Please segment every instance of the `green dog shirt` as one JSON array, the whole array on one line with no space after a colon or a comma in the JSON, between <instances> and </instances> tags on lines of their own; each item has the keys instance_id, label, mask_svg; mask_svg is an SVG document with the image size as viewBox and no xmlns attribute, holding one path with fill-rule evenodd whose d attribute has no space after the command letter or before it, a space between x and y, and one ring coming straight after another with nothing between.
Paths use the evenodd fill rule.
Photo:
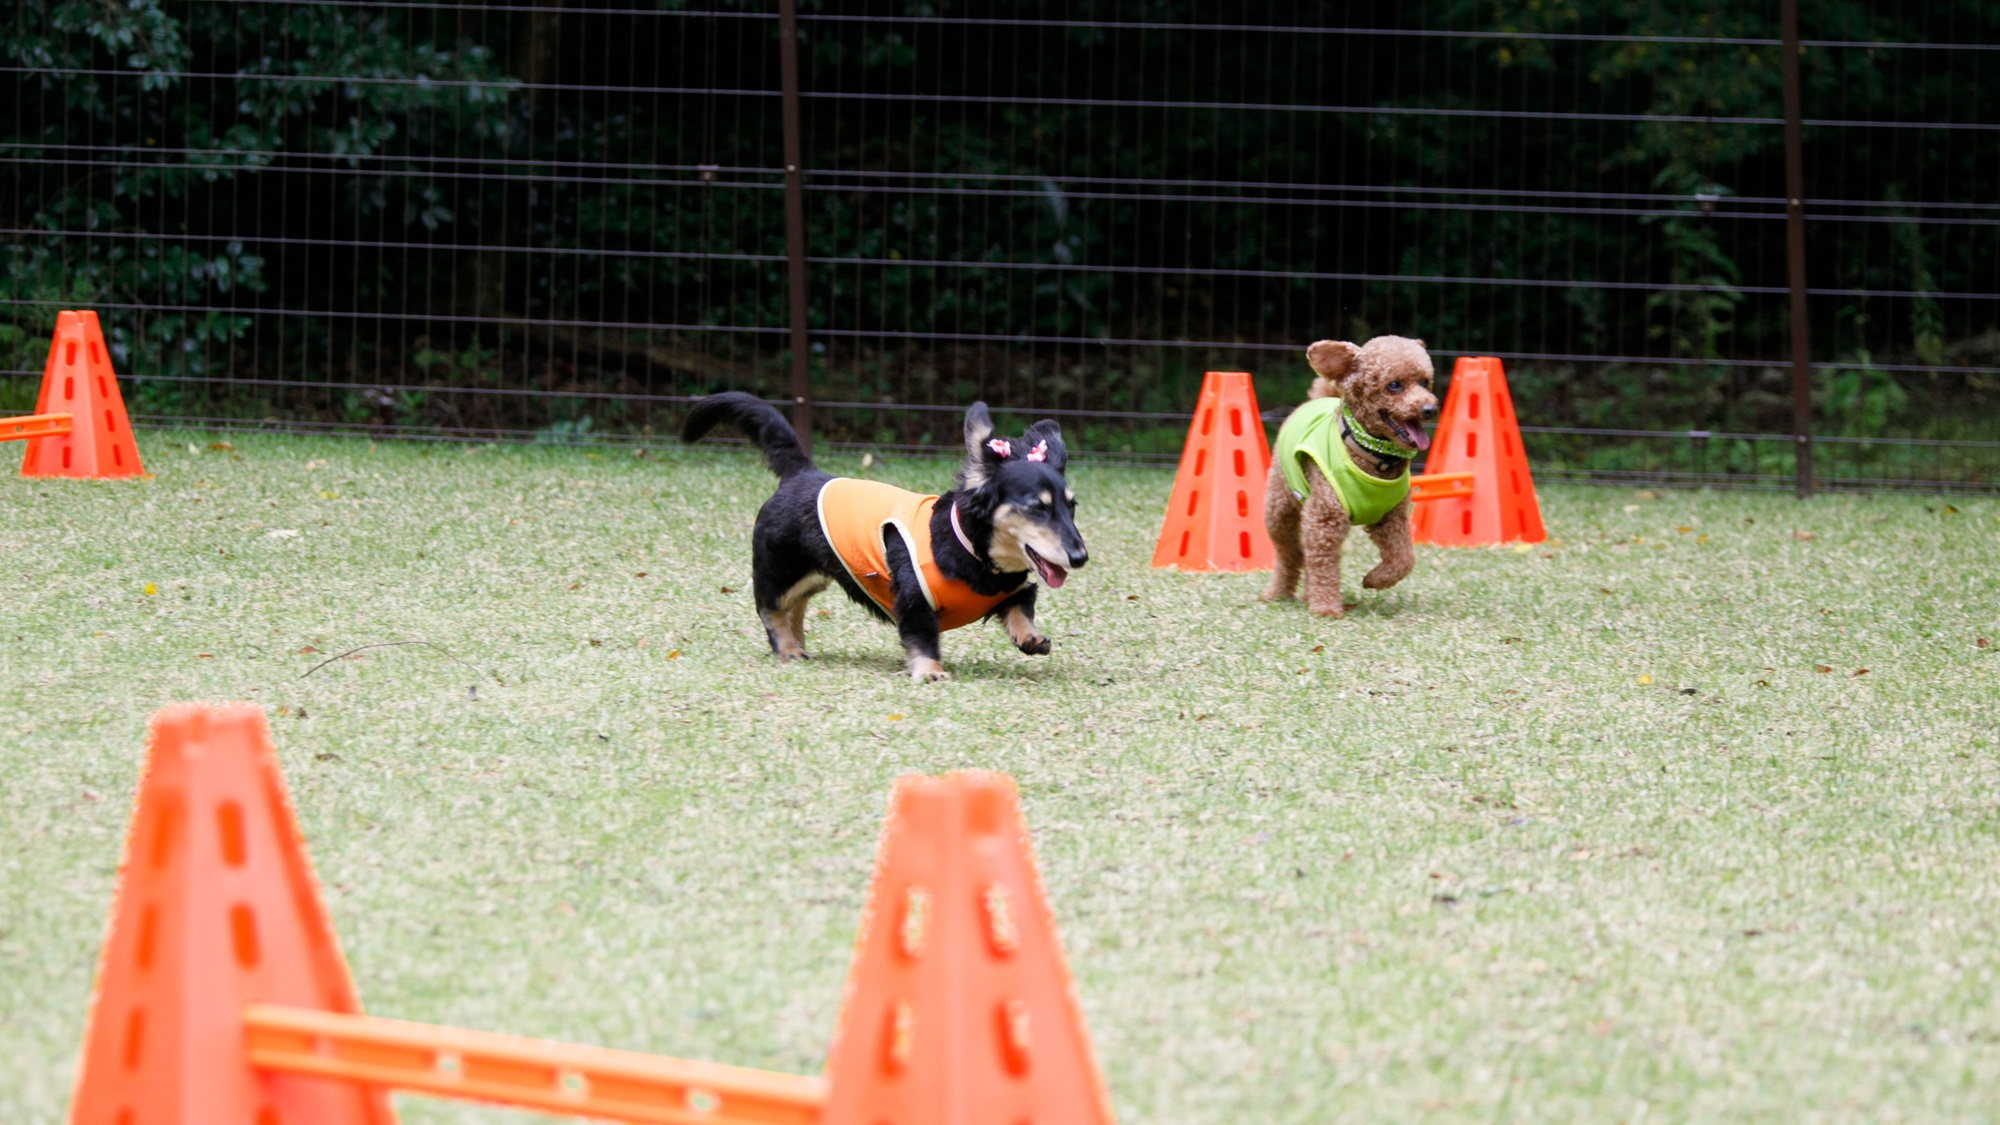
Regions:
<instances>
[{"instance_id":1,"label":"green dog shirt","mask_svg":"<svg viewBox=\"0 0 2000 1125\"><path fill-rule=\"evenodd\" d=\"M1354 525L1366 526L1378 523L1408 496L1412 485L1407 462L1401 476L1387 481L1367 474L1352 462L1343 440L1340 417L1341 401L1336 398L1311 399L1294 411L1283 424L1277 437L1277 456L1289 488L1302 502L1308 491L1302 458L1310 457L1333 488Z\"/></svg>"}]
</instances>

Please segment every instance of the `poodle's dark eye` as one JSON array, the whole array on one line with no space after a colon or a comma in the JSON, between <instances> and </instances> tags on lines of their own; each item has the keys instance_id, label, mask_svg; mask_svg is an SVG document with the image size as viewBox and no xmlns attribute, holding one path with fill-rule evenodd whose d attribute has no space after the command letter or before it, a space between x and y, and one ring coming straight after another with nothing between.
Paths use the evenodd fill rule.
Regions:
<instances>
[{"instance_id":1,"label":"poodle's dark eye","mask_svg":"<svg viewBox=\"0 0 2000 1125\"><path fill-rule=\"evenodd\" d=\"M1398 380L1392 381L1387 385L1387 390L1391 393L1401 393L1404 389L1404 384Z\"/></svg>"}]
</instances>

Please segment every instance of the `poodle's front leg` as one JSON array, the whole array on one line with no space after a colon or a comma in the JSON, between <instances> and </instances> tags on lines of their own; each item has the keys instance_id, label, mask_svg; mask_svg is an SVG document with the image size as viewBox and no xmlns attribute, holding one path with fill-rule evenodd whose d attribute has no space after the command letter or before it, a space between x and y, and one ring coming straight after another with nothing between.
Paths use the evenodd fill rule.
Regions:
<instances>
[{"instance_id":1,"label":"poodle's front leg","mask_svg":"<svg viewBox=\"0 0 2000 1125\"><path fill-rule=\"evenodd\" d=\"M1315 466L1308 464L1305 468L1309 491L1301 509L1300 534L1306 581L1306 598L1309 611L1314 615L1338 618L1344 616L1345 606L1340 585L1341 554L1352 522L1333 488Z\"/></svg>"},{"instance_id":2,"label":"poodle's front leg","mask_svg":"<svg viewBox=\"0 0 2000 1125\"><path fill-rule=\"evenodd\" d=\"M1414 550L1410 523L1411 501L1407 497L1377 524L1366 527L1366 532L1379 550L1381 561L1364 577L1363 586L1369 589L1385 589L1394 585L1410 573L1414 565Z\"/></svg>"}]
</instances>

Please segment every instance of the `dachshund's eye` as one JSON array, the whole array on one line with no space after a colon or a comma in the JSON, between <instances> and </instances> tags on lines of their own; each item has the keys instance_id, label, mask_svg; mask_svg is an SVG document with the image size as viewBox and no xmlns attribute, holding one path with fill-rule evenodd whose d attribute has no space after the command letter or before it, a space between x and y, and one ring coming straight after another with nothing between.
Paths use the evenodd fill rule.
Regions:
<instances>
[{"instance_id":1,"label":"dachshund's eye","mask_svg":"<svg viewBox=\"0 0 2000 1125\"><path fill-rule=\"evenodd\" d=\"M1399 381L1391 381L1387 386L1387 390L1391 393L1401 393L1404 389L1404 384Z\"/></svg>"}]
</instances>

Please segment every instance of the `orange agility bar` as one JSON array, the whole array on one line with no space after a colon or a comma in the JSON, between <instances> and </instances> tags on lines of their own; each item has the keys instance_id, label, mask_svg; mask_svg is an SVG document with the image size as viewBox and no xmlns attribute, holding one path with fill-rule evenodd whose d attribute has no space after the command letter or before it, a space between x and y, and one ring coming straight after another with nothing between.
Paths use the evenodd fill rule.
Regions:
<instances>
[{"instance_id":1,"label":"orange agility bar","mask_svg":"<svg viewBox=\"0 0 2000 1125\"><path fill-rule=\"evenodd\" d=\"M243 1013L247 1062L262 1070L360 1083L383 1088L527 1108L549 1113L675 1125L809 1125L818 1121L826 1098L826 1082L816 1078L500 1034L281 1005L250 1004Z\"/></svg>"},{"instance_id":2,"label":"orange agility bar","mask_svg":"<svg viewBox=\"0 0 2000 1125\"><path fill-rule=\"evenodd\" d=\"M1416 475L1411 477L1412 489L1411 498L1412 502L1420 502L1471 496L1474 490L1474 472L1459 472Z\"/></svg>"},{"instance_id":3,"label":"orange agility bar","mask_svg":"<svg viewBox=\"0 0 2000 1125\"><path fill-rule=\"evenodd\" d=\"M24 440L37 437L69 435L72 431L72 415L67 412L0 418L0 441Z\"/></svg>"}]
</instances>

